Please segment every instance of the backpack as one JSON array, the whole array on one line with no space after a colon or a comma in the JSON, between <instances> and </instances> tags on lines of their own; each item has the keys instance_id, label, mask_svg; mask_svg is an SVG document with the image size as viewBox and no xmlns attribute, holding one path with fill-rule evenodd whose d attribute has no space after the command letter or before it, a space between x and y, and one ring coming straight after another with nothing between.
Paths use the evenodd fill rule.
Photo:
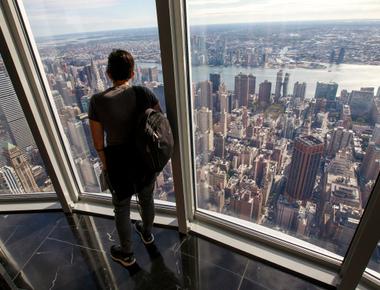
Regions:
<instances>
[{"instance_id":1,"label":"backpack","mask_svg":"<svg viewBox=\"0 0 380 290\"><path fill-rule=\"evenodd\" d=\"M147 100L146 93L144 92L142 87L134 86L133 88L135 92L137 100L136 101L138 111L135 141L138 156L138 160L142 160L142 165L146 173L156 173L161 172L171 157L173 152L174 140L170 124L168 120L164 114L149 107L146 110L146 106L141 104L147 104Z\"/></svg>"}]
</instances>

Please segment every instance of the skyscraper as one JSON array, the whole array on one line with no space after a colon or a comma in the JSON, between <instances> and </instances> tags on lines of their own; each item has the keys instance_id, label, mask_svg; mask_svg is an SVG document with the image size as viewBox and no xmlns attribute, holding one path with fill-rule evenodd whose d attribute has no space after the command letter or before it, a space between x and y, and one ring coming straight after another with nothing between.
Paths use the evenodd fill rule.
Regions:
<instances>
[{"instance_id":1,"label":"skyscraper","mask_svg":"<svg viewBox=\"0 0 380 290\"><path fill-rule=\"evenodd\" d=\"M24 153L17 147L13 145L8 143L5 149L5 154L7 158L8 162L13 168L17 175L20 181L25 192L39 192L40 190L36 183L32 173L31 167Z\"/></svg>"},{"instance_id":2,"label":"skyscraper","mask_svg":"<svg viewBox=\"0 0 380 290\"><path fill-rule=\"evenodd\" d=\"M258 98L260 106L266 106L270 104L271 88L271 82L268 82L266 79L264 82L259 85L259 98Z\"/></svg>"},{"instance_id":3,"label":"skyscraper","mask_svg":"<svg viewBox=\"0 0 380 290\"><path fill-rule=\"evenodd\" d=\"M337 64L340 64L344 62L345 50L345 49L343 46L341 49L340 47L339 56L338 54Z\"/></svg>"},{"instance_id":4,"label":"skyscraper","mask_svg":"<svg viewBox=\"0 0 380 290\"><path fill-rule=\"evenodd\" d=\"M338 127L333 130L328 150L328 154L331 156L335 155L338 151L347 147L350 145L353 139L353 132L354 131L345 129L342 127Z\"/></svg>"},{"instance_id":5,"label":"skyscraper","mask_svg":"<svg viewBox=\"0 0 380 290\"><path fill-rule=\"evenodd\" d=\"M205 107L210 109L211 111L213 107L212 94L212 85L211 81L203 81L199 83L200 95L200 107Z\"/></svg>"},{"instance_id":6,"label":"skyscraper","mask_svg":"<svg viewBox=\"0 0 380 290\"><path fill-rule=\"evenodd\" d=\"M349 106L350 105L352 119L355 120L359 118L369 121L371 117L370 115L373 105L374 91L366 89L367 88L361 88L360 91L356 90L351 91Z\"/></svg>"},{"instance_id":7,"label":"skyscraper","mask_svg":"<svg viewBox=\"0 0 380 290\"><path fill-rule=\"evenodd\" d=\"M283 87L283 92L282 96L285 97L288 95L288 88L289 78L290 74L288 73L286 73L284 78Z\"/></svg>"},{"instance_id":8,"label":"skyscraper","mask_svg":"<svg viewBox=\"0 0 380 290\"><path fill-rule=\"evenodd\" d=\"M281 70L277 72L276 82L275 93L275 100L278 101L280 99L281 95L281 89L283 81L283 71Z\"/></svg>"},{"instance_id":9,"label":"skyscraper","mask_svg":"<svg viewBox=\"0 0 380 290\"><path fill-rule=\"evenodd\" d=\"M236 76L235 77L235 97L237 101L238 99L238 103L240 107L243 106L247 107L248 105L248 97L249 89L248 76L242 73L240 73Z\"/></svg>"},{"instance_id":10,"label":"skyscraper","mask_svg":"<svg viewBox=\"0 0 380 290\"><path fill-rule=\"evenodd\" d=\"M5 117L9 130L9 134L11 138L13 144L17 145L25 154L27 147L31 146L36 147L35 142L29 127L25 118L25 116L21 107L14 89L1 57L0 58L0 109Z\"/></svg>"},{"instance_id":11,"label":"skyscraper","mask_svg":"<svg viewBox=\"0 0 380 290\"><path fill-rule=\"evenodd\" d=\"M252 95L253 94L255 94L256 86L256 77L251 74L249 74L248 77L248 93Z\"/></svg>"},{"instance_id":12,"label":"skyscraper","mask_svg":"<svg viewBox=\"0 0 380 290\"><path fill-rule=\"evenodd\" d=\"M293 97L296 98L301 98L299 99L304 100L306 91L306 82L300 83L298 81L294 84Z\"/></svg>"},{"instance_id":13,"label":"skyscraper","mask_svg":"<svg viewBox=\"0 0 380 290\"><path fill-rule=\"evenodd\" d=\"M155 67L149 67L148 70L149 81L154 82L158 82L158 70L157 66L153 66Z\"/></svg>"},{"instance_id":14,"label":"skyscraper","mask_svg":"<svg viewBox=\"0 0 380 290\"><path fill-rule=\"evenodd\" d=\"M220 78L220 74L218 74L210 73L209 78L212 83L212 93L216 93L219 89L221 77Z\"/></svg>"},{"instance_id":15,"label":"skyscraper","mask_svg":"<svg viewBox=\"0 0 380 290\"><path fill-rule=\"evenodd\" d=\"M295 138L294 146L288 179L286 189L287 195L293 200L299 200L306 201L310 199L315 183L316 176L318 172L320 162L324 149L324 145L322 141L310 135L306 136Z\"/></svg>"},{"instance_id":16,"label":"skyscraper","mask_svg":"<svg viewBox=\"0 0 380 290\"><path fill-rule=\"evenodd\" d=\"M17 175L12 167L6 166L4 166L0 168L0 193L9 194L9 193L14 194L24 193L24 191L21 183Z\"/></svg>"},{"instance_id":17,"label":"skyscraper","mask_svg":"<svg viewBox=\"0 0 380 290\"><path fill-rule=\"evenodd\" d=\"M370 142L369 144L360 169L360 174L363 179L367 182L370 180L376 180L377 177L380 169L380 146L375 144L374 142Z\"/></svg>"},{"instance_id":18,"label":"skyscraper","mask_svg":"<svg viewBox=\"0 0 380 290\"><path fill-rule=\"evenodd\" d=\"M334 101L335 101L337 93L338 85L338 84L333 82L329 83L317 82L317 84L315 94L315 98L320 99L322 98L327 100Z\"/></svg>"},{"instance_id":19,"label":"skyscraper","mask_svg":"<svg viewBox=\"0 0 380 290\"><path fill-rule=\"evenodd\" d=\"M330 64L334 63L335 59L335 50L334 48L331 52L329 62Z\"/></svg>"},{"instance_id":20,"label":"skyscraper","mask_svg":"<svg viewBox=\"0 0 380 290\"><path fill-rule=\"evenodd\" d=\"M91 81L90 85L91 89L95 91L96 92L100 92L104 91L104 84L100 77L100 74L98 69L93 60L92 58L91 60L91 64L90 68L91 76Z\"/></svg>"},{"instance_id":21,"label":"skyscraper","mask_svg":"<svg viewBox=\"0 0 380 290\"><path fill-rule=\"evenodd\" d=\"M72 150L74 157L82 157L89 156L90 152L90 150L86 139L86 135L83 126L82 122L79 120L72 119L67 122L68 137L69 137Z\"/></svg>"},{"instance_id":22,"label":"skyscraper","mask_svg":"<svg viewBox=\"0 0 380 290\"><path fill-rule=\"evenodd\" d=\"M225 137L223 134L219 133L216 133L214 137L214 152L215 156L220 158L223 159L225 158Z\"/></svg>"}]
</instances>

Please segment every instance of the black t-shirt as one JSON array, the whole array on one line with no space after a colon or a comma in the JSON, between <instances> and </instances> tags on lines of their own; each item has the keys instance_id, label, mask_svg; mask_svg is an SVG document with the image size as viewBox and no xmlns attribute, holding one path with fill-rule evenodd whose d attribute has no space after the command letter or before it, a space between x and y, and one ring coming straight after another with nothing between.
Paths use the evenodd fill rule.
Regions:
<instances>
[{"instance_id":1,"label":"black t-shirt","mask_svg":"<svg viewBox=\"0 0 380 290\"><path fill-rule=\"evenodd\" d=\"M126 84L119 86L110 88L101 93L93 95L90 101L88 115L90 119L101 123L106 133L106 138L107 146L126 144L132 142L133 132L136 126L136 121L138 112L142 112L149 107L154 107L159 101L152 91L147 88L140 86L131 87Z\"/></svg>"}]
</instances>

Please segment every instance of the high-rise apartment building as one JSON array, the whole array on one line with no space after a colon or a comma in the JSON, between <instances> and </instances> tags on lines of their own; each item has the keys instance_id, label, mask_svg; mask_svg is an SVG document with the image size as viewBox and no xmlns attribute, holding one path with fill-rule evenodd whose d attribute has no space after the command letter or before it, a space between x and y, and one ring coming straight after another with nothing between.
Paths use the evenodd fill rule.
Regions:
<instances>
[{"instance_id":1,"label":"high-rise apartment building","mask_svg":"<svg viewBox=\"0 0 380 290\"><path fill-rule=\"evenodd\" d=\"M216 93L219 89L219 87L221 83L221 78L220 74L218 74L210 73L209 75L209 79L212 83L212 93Z\"/></svg>"},{"instance_id":2,"label":"high-rise apartment building","mask_svg":"<svg viewBox=\"0 0 380 290\"><path fill-rule=\"evenodd\" d=\"M264 82L259 85L259 96L258 98L260 106L264 107L270 104L271 100L270 98L271 96L271 89L272 83L266 80Z\"/></svg>"},{"instance_id":3,"label":"high-rise apartment building","mask_svg":"<svg viewBox=\"0 0 380 290\"><path fill-rule=\"evenodd\" d=\"M284 78L283 87L283 92L282 96L285 97L288 95L288 87L290 74L288 73L286 73Z\"/></svg>"},{"instance_id":4,"label":"high-rise apartment building","mask_svg":"<svg viewBox=\"0 0 380 290\"><path fill-rule=\"evenodd\" d=\"M248 77L248 93L251 95L255 94L256 88L256 77L251 74L249 74Z\"/></svg>"},{"instance_id":5,"label":"high-rise apartment building","mask_svg":"<svg viewBox=\"0 0 380 290\"><path fill-rule=\"evenodd\" d=\"M248 79L248 75L242 74L244 73L239 73L235 78L235 99L237 100L240 107L243 106L247 107L248 105L249 86Z\"/></svg>"},{"instance_id":6,"label":"high-rise apartment building","mask_svg":"<svg viewBox=\"0 0 380 290\"><path fill-rule=\"evenodd\" d=\"M305 99L306 87L306 82L300 83L298 81L294 84L293 97L296 98L301 98L299 99L303 100Z\"/></svg>"},{"instance_id":7,"label":"high-rise apartment building","mask_svg":"<svg viewBox=\"0 0 380 290\"><path fill-rule=\"evenodd\" d=\"M212 88L212 82L210 81L203 81L199 83L199 89L200 93L199 95L200 101L199 99L200 105L200 107L205 107L210 109L211 111L213 108Z\"/></svg>"},{"instance_id":8,"label":"high-rise apartment building","mask_svg":"<svg viewBox=\"0 0 380 290\"><path fill-rule=\"evenodd\" d=\"M337 60L337 64L340 64L344 62L345 52L345 48L343 47L341 49L340 47L338 58Z\"/></svg>"},{"instance_id":9,"label":"high-rise apartment building","mask_svg":"<svg viewBox=\"0 0 380 290\"><path fill-rule=\"evenodd\" d=\"M312 194L321 159L324 149L324 143L315 137L309 135L307 136L299 137L295 139L288 179L286 187L286 194L293 200L300 200L305 201L309 200Z\"/></svg>"},{"instance_id":10,"label":"high-rise apartment building","mask_svg":"<svg viewBox=\"0 0 380 290\"><path fill-rule=\"evenodd\" d=\"M275 100L278 101L280 99L281 95L281 90L283 82L283 71L281 70L277 72L276 82L275 93Z\"/></svg>"}]
</instances>

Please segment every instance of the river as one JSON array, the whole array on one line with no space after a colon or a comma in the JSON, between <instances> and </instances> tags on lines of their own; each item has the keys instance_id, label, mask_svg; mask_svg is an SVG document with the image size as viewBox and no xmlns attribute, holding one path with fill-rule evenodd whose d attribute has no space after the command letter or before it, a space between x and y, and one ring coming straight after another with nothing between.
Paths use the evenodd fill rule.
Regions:
<instances>
[{"instance_id":1,"label":"river","mask_svg":"<svg viewBox=\"0 0 380 290\"><path fill-rule=\"evenodd\" d=\"M358 90L362 87L375 87L375 94L380 84L380 66L368 65L347 64L331 65L326 69L305 69L303 68L283 69L284 75L286 72L290 73L288 93L292 93L295 81L306 82L307 86L306 93L306 97L313 97L314 95L317 81L324 82L334 82L338 83L338 96L342 89L350 90ZM256 76L256 93L258 93L259 84L265 80L272 82L272 93L274 93L276 79L276 75L279 69L271 68L253 68L234 66L222 67L215 67L204 65L202 66L192 66L191 71L192 81L196 82L208 80L210 73L217 73L221 74L222 81L224 81L229 91L234 89L234 77L241 72L248 74L251 73ZM158 64L140 64L143 66L153 66ZM158 79L162 80L161 74Z\"/></svg>"}]
</instances>

